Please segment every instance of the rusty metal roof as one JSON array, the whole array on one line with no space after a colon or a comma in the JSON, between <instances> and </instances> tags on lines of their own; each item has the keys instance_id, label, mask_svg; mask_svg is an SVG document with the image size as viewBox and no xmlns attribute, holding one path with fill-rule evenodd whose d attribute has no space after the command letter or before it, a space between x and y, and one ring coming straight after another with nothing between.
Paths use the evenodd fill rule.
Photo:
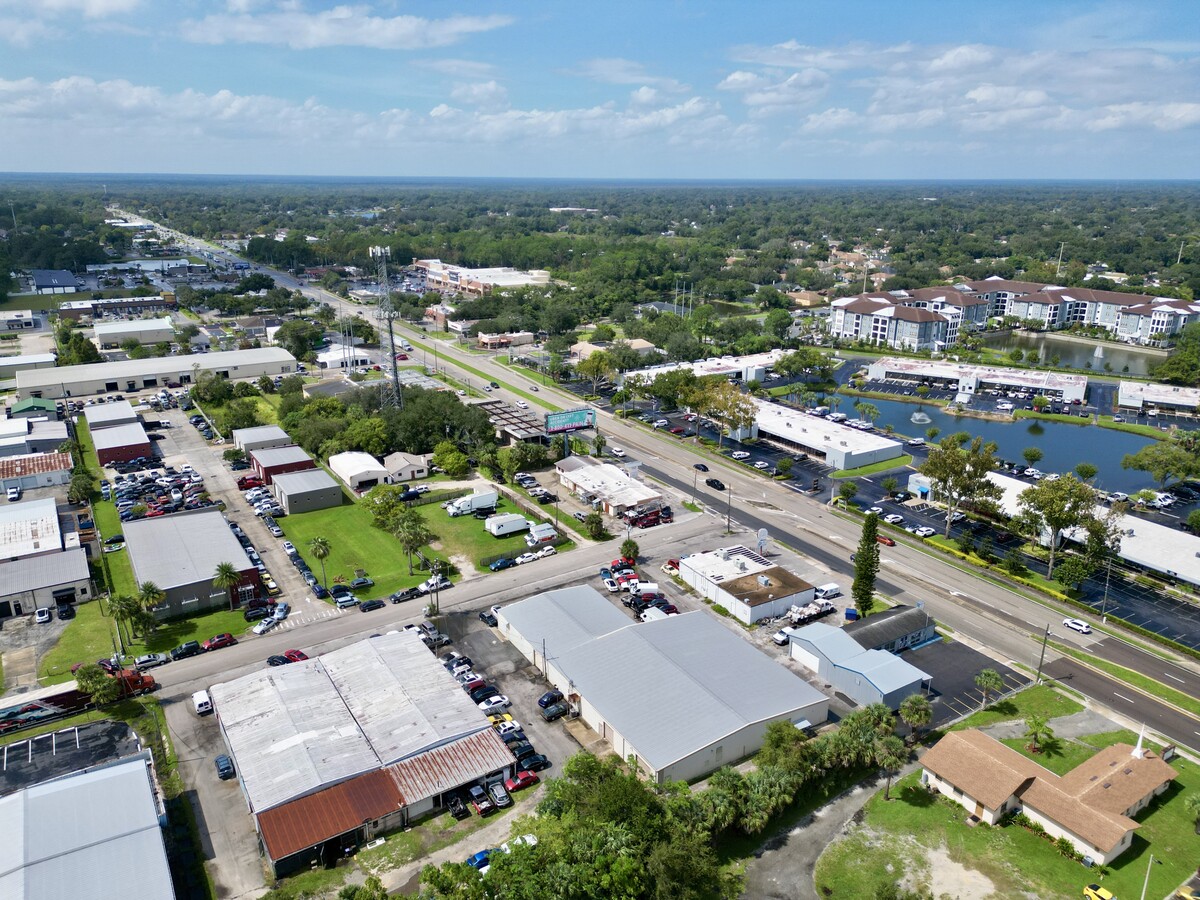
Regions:
<instances>
[{"instance_id":1,"label":"rusty metal roof","mask_svg":"<svg viewBox=\"0 0 1200 900\"><path fill-rule=\"evenodd\" d=\"M0 459L0 478L8 479L37 474L47 474L71 469L73 464L69 453L56 452L52 453L22 455Z\"/></svg>"},{"instance_id":2,"label":"rusty metal roof","mask_svg":"<svg viewBox=\"0 0 1200 900\"><path fill-rule=\"evenodd\" d=\"M513 765L515 760L507 747L492 728L480 732L428 751L382 770L391 777L397 790L410 804L448 791Z\"/></svg>"},{"instance_id":3,"label":"rusty metal roof","mask_svg":"<svg viewBox=\"0 0 1200 900\"><path fill-rule=\"evenodd\" d=\"M405 805L405 801L394 782L384 770L376 770L321 791L268 810L258 815L259 828L268 856L277 861L359 827L366 821L380 818Z\"/></svg>"}]
</instances>

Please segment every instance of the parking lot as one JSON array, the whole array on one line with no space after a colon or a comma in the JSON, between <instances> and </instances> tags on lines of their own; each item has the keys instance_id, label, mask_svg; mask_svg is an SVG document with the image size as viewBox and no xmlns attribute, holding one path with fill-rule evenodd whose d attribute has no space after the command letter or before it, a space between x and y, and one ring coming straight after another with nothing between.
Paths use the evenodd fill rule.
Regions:
<instances>
[{"instance_id":1,"label":"parking lot","mask_svg":"<svg viewBox=\"0 0 1200 900\"><path fill-rule=\"evenodd\" d=\"M1004 693L1009 693L1029 683L1029 678L959 642L944 641L904 652L901 657L931 677L931 701L934 715L930 727L938 728L981 707L983 696L973 680L981 670L989 668L998 672L1005 684ZM988 702L994 702L995 695Z\"/></svg>"}]
</instances>

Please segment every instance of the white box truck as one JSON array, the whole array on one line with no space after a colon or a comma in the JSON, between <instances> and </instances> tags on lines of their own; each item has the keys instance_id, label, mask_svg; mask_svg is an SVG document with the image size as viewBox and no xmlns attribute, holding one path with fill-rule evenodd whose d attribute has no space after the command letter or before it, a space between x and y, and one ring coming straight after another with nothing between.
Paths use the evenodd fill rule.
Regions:
<instances>
[{"instance_id":1,"label":"white box truck","mask_svg":"<svg viewBox=\"0 0 1200 900\"><path fill-rule=\"evenodd\" d=\"M529 522L521 515L513 513L492 516L485 520L484 525L485 530L494 537L502 537L528 530Z\"/></svg>"},{"instance_id":2,"label":"white box truck","mask_svg":"<svg viewBox=\"0 0 1200 900\"><path fill-rule=\"evenodd\" d=\"M455 517L473 513L478 510L494 509L498 500L498 492L494 490L487 490L483 491L477 491L473 494L455 499L446 507L450 517Z\"/></svg>"}]
</instances>

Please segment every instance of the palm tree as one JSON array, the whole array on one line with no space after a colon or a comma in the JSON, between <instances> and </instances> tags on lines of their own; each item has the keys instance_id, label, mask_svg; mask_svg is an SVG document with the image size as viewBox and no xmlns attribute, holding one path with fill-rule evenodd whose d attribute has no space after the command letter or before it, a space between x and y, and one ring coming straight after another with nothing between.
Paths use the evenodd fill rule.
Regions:
<instances>
[{"instance_id":1,"label":"palm tree","mask_svg":"<svg viewBox=\"0 0 1200 900\"><path fill-rule=\"evenodd\" d=\"M910 739L915 741L915 734L918 729L927 725L932 721L933 713L932 707L928 699L923 694L912 694L903 700L899 708L899 714L901 719L911 727Z\"/></svg>"},{"instance_id":2,"label":"palm tree","mask_svg":"<svg viewBox=\"0 0 1200 900\"><path fill-rule=\"evenodd\" d=\"M1200 792L1190 794L1184 798L1184 809L1188 816L1193 819L1195 832L1200 834Z\"/></svg>"},{"instance_id":3,"label":"palm tree","mask_svg":"<svg viewBox=\"0 0 1200 900\"><path fill-rule=\"evenodd\" d=\"M233 589L241 582L241 574L231 562L222 562L216 568L212 583L215 588L228 592L231 612L235 607Z\"/></svg>"},{"instance_id":4,"label":"palm tree","mask_svg":"<svg viewBox=\"0 0 1200 900\"><path fill-rule=\"evenodd\" d=\"M127 595L118 595L109 599L109 609L112 616L119 624L124 622L131 643L133 636L133 621L142 610L142 605L138 599Z\"/></svg>"},{"instance_id":5,"label":"palm tree","mask_svg":"<svg viewBox=\"0 0 1200 900\"><path fill-rule=\"evenodd\" d=\"M309 540L309 549L315 559L321 563L322 571L322 585L327 588L327 583L325 561L330 555L331 549L330 543L324 537L316 536Z\"/></svg>"},{"instance_id":6,"label":"palm tree","mask_svg":"<svg viewBox=\"0 0 1200 900\"><path fill-rule=\"evenodd\" d=\"M1030 748L1032 752L1037 753L1039 749L1038 745L1039 741L1045 742L1053 738L1053 730L1049 727L1047 717L1040 715L1032 714L1025 719L1026 730L1024 736L1031 740Z\"/></svg>"},{"instance_id":7,"label":"palm tree","mask_svg":"<svg viewBox=\"0 0 1200 900\"><path fill-rule=\"evenodd\" d=\"M402 511L395 523L393 533L401 545L408 558L410 575L414 575L412 557L420 548L429 544L438 539L437 535L430 529L423 516L413 506Z\"/></svg>"},{"instance_id":8,"label":"palm tree","mask_svg":"<svg viewBox=\"0 0 1200 900\"><path fill-rule=\"evenodd\" d=\"M983 697L981 705L981 709L985 708L988 704L990 695L994 692L998 692L1003 689L1004 685L1003 679L997 671L991 668L987 668L980 671L975 678L975 684L982 691Z\"/></svg>"},{"instance_id":9,"label":"palm tree","mask_svg":"<svg viewBox=\"0 0 1200 900\"><path fill-rule=\"evenodd\" d=\"M874 761L885 773L887 777L885 789L885 801L890 801L890 787L895 773L901 768L907 760L907 752L901 739L890 734L877 741L874 750Z\"/></svg>"},{"instance_id":10,"label":"palm tree","mask_svg":"<svg viewBox=\"0 0 1200 900\"><path fill-rule=\"evenodd\" d=\"M166 595L164 591L151 581L144 581L139 586L139 592L138 599L143 609L149 610L157 606L165 599Z\"/></svg>"}]
</instances>

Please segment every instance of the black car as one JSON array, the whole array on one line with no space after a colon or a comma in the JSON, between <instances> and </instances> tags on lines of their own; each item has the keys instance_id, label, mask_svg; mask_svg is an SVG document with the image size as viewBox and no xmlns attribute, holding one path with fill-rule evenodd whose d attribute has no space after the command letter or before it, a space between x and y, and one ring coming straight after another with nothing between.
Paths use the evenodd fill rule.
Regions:
<instances>
[{"instance_id":1,"label":"black car","mask_svg":"<svg viewBox=\"0 0 1200 900\"><path fill-rule=\"evenodd\" d=\"M400 591L391 595L390 599L392 603L400 603L418 598L424 593L419 587L414 587Z\"/></svg>"},{"instance_id":2,"label":"black car","mask_svg":"<svg viewBox=\"0 0 1200 900\"><path fill-rule=\"evenodd\" d=\"M472 701L477 704L485 700L499 695L500 691L495 687L491 685L485 685L470 692L469 696Z\"/></svg>"},{"instance_id":3,"label":"black car","mask_svg":"<svg viewBox=\"0 0 1200 900\"><path fill-rule=\"evenodd\" d=\"M56 612L59 619L64 620L70 619L75 617L75 611L74 607L68 604L61 604L57 606Z\"/></svg>"},{"instance_id":4,"label":"black car","mask_svg":"<svg viewBox=\"0 0 1200 900\"><path fill-rule=\"evenodd\" d=\"M165 436L161 434L157 433L147 433L146 436L150 441L156 442L164 440Z\"/></svg>"},{"instance_id":5,"label":"black car","mask_svg":"<svg viewBox=\"0 0 1200 900\"><path fill-rule=\"evenodd\" d=\"M267 658L267 662L268 666L273 667L282 666L290 664L292 662L287 657L280 655L273 655Z\"/></svg>"},{"instance_id":6,"label":"black car","mask_svg":"<svg viewBox=\"0 0 1200 900\"><path fill-rule=\"evenodd\" d=\"M231 759L228 755L222 754L216 757L214 761L218 776L222 780L227 780L234 777L235 771L233 763Z\"/></svg>"},{"instance_id":7,"label":"black car","mask_svg":"<svg viewBox=\"0 0 1200 900\"><path fill-rule=\"evenodd\" d=\"M552 764L548 758L541 754L533 754L535 755L525 757L521 762L522 768L527 771L536 772L549 768Z\"/></svg>"},{"instance_id":8,"label":"black car","mask_svg":"<svg viewBox=\"0 0 1200 900\"><path fill-rule=\"evenodd\" d=\"M542 709L540 714L544 721L551 722L563 717L569 713L570 709L568 705L564 702L556 702Z\"/></svg>"},{"instance_id":9,"label":"black car","mask_svg":"<svg viewBox=\"0 0 1200 900\"><path fill-rule=\"evenodd\" d=\"M563 694L557 690L551 690L542 695L538 701L538 707L544 709L564 699Z\"/></svg>"},{"instance_id":10,"label":"black car","mask_svg":"<svg viewBox=\"0 0 1200 900\"><path fill-rule=\"evenodd\" d=\"M536 751L531 743L527 741L515 742L508 744L508 748L515 758L519 760L523 757L534 755Z\"/></svg>"},{"instance_id":11,"label":"black car","mask_svg":"<svg viewBox=\"0 0 1200 900\"><path fill-rule=\"evenodd\" d=\"M363 602L359 606L360 612L367 612L383 608L387 605L382 599L374 599Z\"/></svg>"},{"instance_id":12,"label":"black car","mask_svg":"<svg viewBox=\"0 0 1200 900\"><path fill-rule=\"evenodd\" d=\"M243 615L246 622L250 622L266 618L272 614L271 608L265 606L261 607L244 609Z\"/></svg>"},{"instance_id":13,"label":"black car","mask_svg":"<svg viewBox=\"0 0 1200 900\"><path fill-rule=\"evenodd\" d=\"M523 730L517 730L500 736L506 746L511 746L528 740Z\"/></svg>"},{"instance_id":14,"label":"black car","mask_svg":"<svg viewBox=\"0 0 1200 900\"><path fill-rule=\"evenodd\" d=\"M478 616L480 620L490 627L498 627L498 621L495 615L488 610L484 610L479 612Z\"/></svg>"},{"instance_id":15,"label":"black car","mask_svg":"<svg viewBox=\"0 0 1200 900\"><path fill-rule=\"evenodd\" d=\"M693 465L693 468L701 472L709 472L709 467L702 463L697 463Z\"/></svg>"},{"instance_id":16,"label":"black car","mask_svg":"<svg viewBox=\"0 0 1200 900\"><path fill-rule=\"evenodd\" d=\"M194 656L204 652L204 650L197 641L188 641L172 649L170 653L173 660L178 660Z\"/></svg>"},{"instance_id":17,"label":"black car","mask_svg":"<svg viewBox=\"0 0 1200 900\"><path fill-rule=\"evenodd\" d=\"M717 478L707 478L704 483L709 487L719 491L726 491L726 485Z\"/></svg>"},{"instance_id":18,"label":"black car","mask_svg":"<svg viewBox=\"0 0 1200 900\"><path fill-rule=\"evenodd\" d=\"M460 797L456 795L450 795L447 802L447 808L454 819L461 820L470 817L470 812Z\"/></svg>"}]
</instances>

